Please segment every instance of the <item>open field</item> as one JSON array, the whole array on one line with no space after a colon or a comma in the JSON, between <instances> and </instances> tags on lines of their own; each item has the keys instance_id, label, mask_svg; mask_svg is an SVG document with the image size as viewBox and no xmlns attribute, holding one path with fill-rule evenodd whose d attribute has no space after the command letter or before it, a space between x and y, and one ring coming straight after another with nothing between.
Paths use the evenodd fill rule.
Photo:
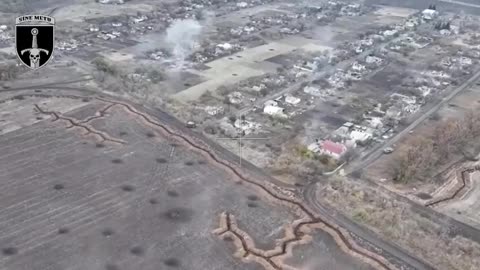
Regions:
<instances>
[{"instance_id":1,"label":"open field","mask_svg":"<svg viewBox=\"0 0 480 270\"><path fill-rule=\"evenodd\" d=\"M264 60L280 55L287 54L295 50L302 49L318 51L329 49L329 47L319 46L307 39L294 40L297 44L292 45L292 38L286 38L285 41L281 40L252 48L250 48L230 56L219 59L206 64L210 68L198 73L207 78L207 81L196 85L177 94L174 97L182 101L190 101L198 99L201 95L210 90L214 92L219 87L225 85L230 85L255 76L259 76L268 72L274 72L280 66Z\"/></svg>"},{"instance_id":2,"label":"open field","mask_svg":"<svg viewBox=\"0 0 480 270\"><path fill-rule=\"evenodd\" d=\"M66 21L79 22L83 22L85 19L89 19L106 16L111 16L125 14L135 14L140 11L152 11L152 5L142 4L133 4L128 3L124 5L100 5L92 1L88 1L87 3L81 3L74 5L70 5L57 9L53 14L59 22ZM91 12L91 10L95 10L95 12Z\"/></svg>"}]
</instances>

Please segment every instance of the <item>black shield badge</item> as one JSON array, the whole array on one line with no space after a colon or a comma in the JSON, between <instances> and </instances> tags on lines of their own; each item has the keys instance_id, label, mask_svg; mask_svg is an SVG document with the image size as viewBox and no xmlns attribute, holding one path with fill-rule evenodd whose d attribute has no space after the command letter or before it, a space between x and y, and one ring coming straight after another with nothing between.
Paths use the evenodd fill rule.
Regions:
<instances>
[{"instance_id":1,"label":"black shield badge","mask_svg":"<svg viewBox=\"0 0 480 270\"><path fill-rule=\"evenodd\" d=\"M32 69L37 69L46 65L52 57L54 49L54 29L55 23L54 18L48 16L38 15L27 15L16 18L16 29L15 33L16 41L16 51L18 57L23 64Z\"/></svg>"}]
</instances>

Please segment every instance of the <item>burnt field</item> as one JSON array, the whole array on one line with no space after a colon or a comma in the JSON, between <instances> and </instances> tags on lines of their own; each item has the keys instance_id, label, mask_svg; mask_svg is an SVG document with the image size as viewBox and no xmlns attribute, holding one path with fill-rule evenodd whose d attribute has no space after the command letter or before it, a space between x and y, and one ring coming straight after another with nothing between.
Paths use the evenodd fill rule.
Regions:
<instances>
[{"instance_id":1,"label":"burnt field","mask_svg":"<svg viewBox=\"0 0 480 270\"><path fill-rule=\"evenodd\" d=\"M0 243L0 269L28 270L99 269L111 270L132 269L287 269L288 265L281 266L283 261L293 267L308 267L327 269L374 269L342 251L329 234L317 234L312 243L306 240L301 247L309 259L296 252L289 261L282 251L268 255L262 254L275 249L277 242L285 237L285 226L305 217L274 201L268 195L235 178L224 169L176 138L164 134L162 130L147 125L142 117L119 105L100 100L79 100L75 110L61 113L57 103L48 102L49 98L25 96L1 103L0 106L22 106L14 115L21 119L35 118L31 125L17 124L18 128L0 137ZM247 252L242 252L238 247L239 239L247 239ZM227 230L220 233L223 217L227 217ZM14 122L16 117L10 115L9 121ZM269 266L267 258L275 258Z\"/></svg>"}]
</instances>

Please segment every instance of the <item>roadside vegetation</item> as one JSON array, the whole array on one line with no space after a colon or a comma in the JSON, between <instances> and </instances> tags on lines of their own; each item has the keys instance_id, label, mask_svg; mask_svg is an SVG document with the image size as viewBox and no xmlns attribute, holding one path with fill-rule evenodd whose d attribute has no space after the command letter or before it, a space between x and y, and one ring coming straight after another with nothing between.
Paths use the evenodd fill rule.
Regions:
<instances>
[{"instance_id":1,"label":"roadside vegetation","mask_svg":"<svg viewBox=\"0 0 480 270\"><path fill-rule=\"evenodd\" d=\"M449 119L438 123L432 133L427 136L418 134L405 143L405 147L399 149L395 159L391 164L392 177L394 181L401 183L408 183L416 181L429 181L441 167L456 159L463 157L469 160L473 160L478 153L480 149L480 114L472 110L467 113L463 119Z\"/></svg>"},{"instance_id":2,"label":"roadside vegetation","mask_svg":"<svg viewBox=\"0 0 480 270\"><path fill-rule=\"evenodd\" d=\"M333 177L324 180L326 182L318 197L325 202L339 210L359 223L368 227L387 240L395 243L416 256L425 260L439 270L476 270L480 264L480 244L460 236L454 236L452 227L446 222L440 224L413 211L408 204L394 200L387 194L361 182L354 182L342 177Z\"/></svg>"},{"instance_id":3,"label":"roadside vegetation","mask_svg":"<svg viewBox=\"0 0 480 270\"><path fill-rule=\"evenodd\" d=\"M117 75L118 71L116 67L105 59L101 57L96 57L92 62L92 63L96 68L98 71L109 75Z\"/></svg>"},{"instance_id":4,"label":"roadside vegetation","mask_svg":"<svg viewBox=\"0 0 480 270\"><path fill-rule=\"evenodd\" d=\"M4 64L0 65L0 81L10 81L16 79L20 74L22 71L22 67L17 65L13 63L7 63L9 64Z\"/></svg>"},{"instance_id":5,"label":"roadside vegetation","mask_svg":"<svg viewBox=\"0 0 480 270\"><path fill-rule=\"evenodd\" d=\"M144 101L151 101L155 99L157 105L164 103L158 99L157 95L153 95L154 90L158 84L163 82L165 79L165 74L163 70L150 69L145 67L137 67L132 70L128 70L128 68L119 68L111 61L102 57L98 57L91 61L97 72L93 73L97 83L101 85L103 88L113 92L124 93L140 99Z\"/></svg>"},{"instance_id":6,"label":"roadside vegetation","mask_svg":"<svg viewBox=\"0 0 480 270\"><path fill-rule=\"evenodd\" d=\"M309 182L323 174L334 170L352 156L350 153L338 160L326 155L317 154L309 150L301 143L297 140L294 140L284 145L277 155L269 169L278 178L286 177L292 179L296 179L295 181Z\"/></svg>"}]
</instances>

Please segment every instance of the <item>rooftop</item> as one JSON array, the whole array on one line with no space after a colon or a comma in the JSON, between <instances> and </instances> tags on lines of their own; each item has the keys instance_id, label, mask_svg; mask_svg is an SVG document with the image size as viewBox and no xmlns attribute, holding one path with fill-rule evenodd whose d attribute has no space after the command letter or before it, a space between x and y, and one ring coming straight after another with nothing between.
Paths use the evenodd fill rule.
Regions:
<instances>
[{"instance_id":1,"label":"rooftop","mask_svg":"<svg viewBox=\"0 0 480 270\"><path fill-rule=\"evenodd\" d=\"M344 153L346 150L346 146L340 143L336 143L332 141L328 140L324 141L321 144L322 149L332 153L340 155Z\"/></svg>"}]
</instances>

